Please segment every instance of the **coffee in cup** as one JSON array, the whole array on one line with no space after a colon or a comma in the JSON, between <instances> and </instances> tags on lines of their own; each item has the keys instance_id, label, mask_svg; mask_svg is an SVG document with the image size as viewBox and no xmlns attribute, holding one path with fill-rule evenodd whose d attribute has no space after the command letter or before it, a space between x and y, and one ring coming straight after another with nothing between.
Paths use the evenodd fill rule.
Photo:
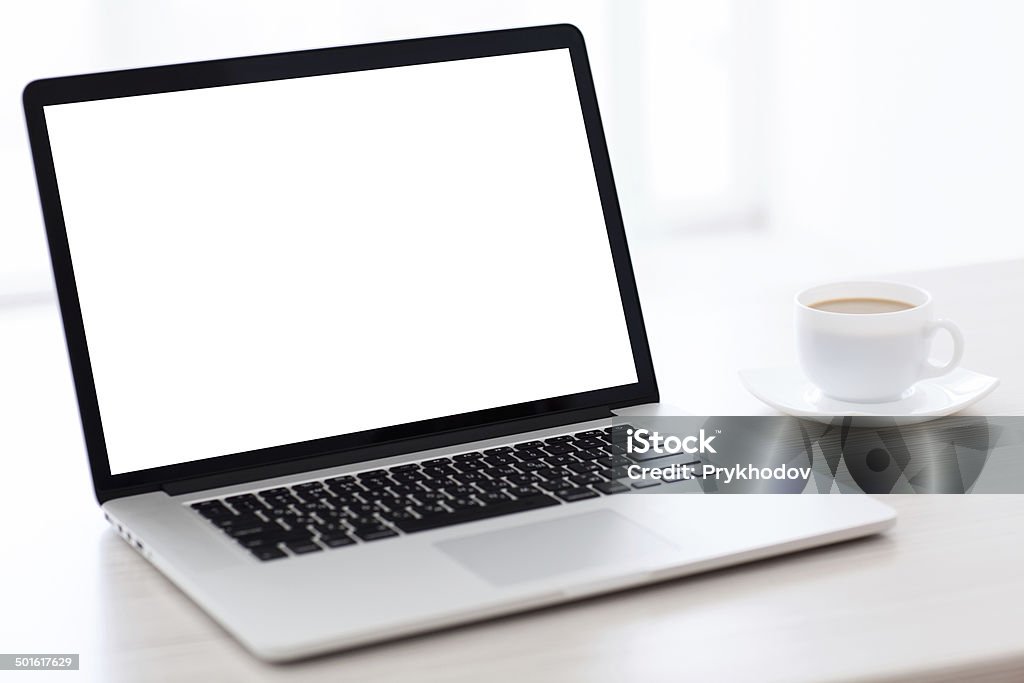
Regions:
<instances>
[{"instance_id":1,"label":"coffee in cup","mask_svg":"<svg viewBox=\"0 0 1024 683\"><path fill-rule=\"evenodd\" d=\"M853 298L831 299L811 304L810 307L819 310L837 313L864 314L890 313L914 308L913 304L892 299L862 298Z\"/></svg>"}]
</instances>

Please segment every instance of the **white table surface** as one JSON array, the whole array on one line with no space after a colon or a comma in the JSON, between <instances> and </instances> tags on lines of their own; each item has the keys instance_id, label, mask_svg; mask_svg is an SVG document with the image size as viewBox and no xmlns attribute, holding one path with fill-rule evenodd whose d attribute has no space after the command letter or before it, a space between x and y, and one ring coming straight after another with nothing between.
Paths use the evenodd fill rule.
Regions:
<instances>
[{"instance_id":1,"label":"white table surface","mask_svg":"<svg viewBox=\"0 0 1024 683\"><path fill-rule=\"evenodd\" d=\"M896 529L883 536L287 666L270 666L255 661L193 604L107 528L92 496L59 320L53 300L38 298L0 307L0 516L4 536L0 560L0 652L81 652L81 672L0 674L0 679L137 681L152 680L350 680L355 681L652 680L827 680L903 678L917 680L1024 680L1024 496L887 496L900 515ZM771 413L742 390L735 371L742 366L788 365L792 361L789 306L792 293L802 285L757 238L722 259L690 242L633 249L663 398L686 411L704 415ZM905 275L903 279L932 289L942 314L959 322L968 340L964 366L1001 377L1004 385L970 412L990 414L1024 414L1024 365L1020 351L1024 261L1014 261ZM801 269L801 278L818 276L813 267ZM836 265L827 275L848 276Z\"/></svg>"}]
</instances>

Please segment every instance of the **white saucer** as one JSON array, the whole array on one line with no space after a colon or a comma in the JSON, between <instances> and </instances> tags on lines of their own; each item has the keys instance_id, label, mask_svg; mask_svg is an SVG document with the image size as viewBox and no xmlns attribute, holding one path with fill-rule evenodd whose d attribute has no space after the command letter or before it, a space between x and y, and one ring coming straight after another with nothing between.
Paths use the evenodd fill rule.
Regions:
<instances>
[{"instance_id":1,"label":"white saucer","mask_svg":"<svg viewBox=\"0 0 1024 683\"><path fill-rule=\"evenodd\" d=\"M900 425L926 421L955 413L973 404L989 394L999 385L999 379L959 368L944 376L923 380L917 384L901 399L889 402L868 404L842 401L825 396L795 368L764 368L740 370L739 376L747 390L764 403L786 414L828 422L835 416L851 416L860 418L857 423L871 427L872 418L877 418L878 426L893 424L894 417Z\"/></svg>"}]
</instances>

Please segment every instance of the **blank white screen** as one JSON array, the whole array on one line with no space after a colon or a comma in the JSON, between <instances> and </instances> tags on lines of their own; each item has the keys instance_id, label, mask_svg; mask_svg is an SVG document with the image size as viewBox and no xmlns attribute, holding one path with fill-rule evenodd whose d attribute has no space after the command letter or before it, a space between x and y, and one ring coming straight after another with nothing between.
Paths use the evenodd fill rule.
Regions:
<instances>
[{"instance_id":1,"label":"blank white screen","mask_svg":"<svg viewBox=\"0 0 1024 683\"><path fill-rule=\"evenodd\" d=\"M111 468L114 474L637 382L637 378L568 50L541 52L51 106L45 111Z\"/></svg>"}]
</instances>

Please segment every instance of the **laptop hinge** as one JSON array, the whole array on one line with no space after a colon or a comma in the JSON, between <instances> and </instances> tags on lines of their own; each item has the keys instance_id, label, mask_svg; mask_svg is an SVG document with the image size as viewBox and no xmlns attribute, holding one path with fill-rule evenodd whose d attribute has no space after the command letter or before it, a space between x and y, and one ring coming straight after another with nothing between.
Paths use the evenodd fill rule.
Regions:
<instances>
[{"instance_id":1,"label":"laptop hinge","mask_svg":"<svg viewBox=\"0 0 1024 683\"><path fill-rule=\"evenodd\" d=\"M608 406L576 411L569 411L420 437L339 452L326 453L289 461L177 480L164 483L161 488L170 495L177 495L321 469L363 462L415 452L565 425L613 417L611 410Z\"/></svg>"}]
</instances>

